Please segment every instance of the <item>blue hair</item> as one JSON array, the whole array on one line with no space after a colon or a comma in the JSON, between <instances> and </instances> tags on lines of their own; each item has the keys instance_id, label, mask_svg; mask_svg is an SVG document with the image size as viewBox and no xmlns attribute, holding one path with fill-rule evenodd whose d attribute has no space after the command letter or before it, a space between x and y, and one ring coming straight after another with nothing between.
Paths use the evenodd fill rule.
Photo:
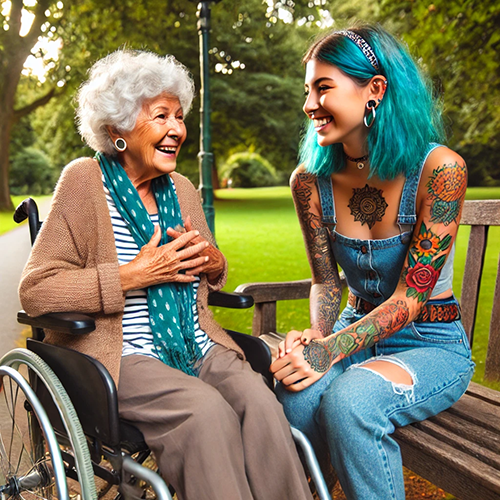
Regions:
<instances>
[{"instance_id":1,"label":"blue hair","mask_svg":"<svg viewBox=\"0 0 500 500\"><path fill-rule=\"evenodd\" d=\"M305 64L313 58L335 66L361 86L366 86L375 75L383 75L388 83L385 95L376 110L377 114L374 124L369 130L367 141L367 148L370 159L370 177L375 175L382 180L392 179L401 174L408 176L415 172L430 142L443 142L445 136L441 113L441 104L434 99L431 84L420 72L413 60L401 43L379 26L365 26L349 29L362 37L372 48L378 60L379 70L375 69L361 50L353 41L337 32L330 33L317 41L310 47L303 60ZM323 147L318 144L313 122L309 120L300 145L299 156L300 162L305 164L306 171L319 176L328 176L343 169L346 163L343 145L339 143Z\"/></svg>"}]
</instances>

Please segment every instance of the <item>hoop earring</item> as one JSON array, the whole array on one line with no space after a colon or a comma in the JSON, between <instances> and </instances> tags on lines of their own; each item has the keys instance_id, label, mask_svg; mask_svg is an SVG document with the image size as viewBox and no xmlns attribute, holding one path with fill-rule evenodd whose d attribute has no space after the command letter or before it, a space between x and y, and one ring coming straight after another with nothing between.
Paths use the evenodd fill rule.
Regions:
<instances>
[{"instance_id":1,"label":"hoop earring","mask_svg":"<svg viewBox=\"0 0 500 500\"><path fill-rule=\"evenodd\" d=\"M376 102L373 100L371 100L366 103L366 110L363 119L364 124L367 128L371 128L375 120L376 116ZM371 119L368 123L368 118L371 113Z\"/></svg>"},{"instance_id":2,"label":"hoop earring","mask_svg":"<svg viewBox=\"0 0 500 500\"><path fill-rule=\"evenodd\" d=\"M114 142L115 149L120 152L126 151L127 145L126 141L122 138L117 138Z\"/></svg>"}]
</instances>

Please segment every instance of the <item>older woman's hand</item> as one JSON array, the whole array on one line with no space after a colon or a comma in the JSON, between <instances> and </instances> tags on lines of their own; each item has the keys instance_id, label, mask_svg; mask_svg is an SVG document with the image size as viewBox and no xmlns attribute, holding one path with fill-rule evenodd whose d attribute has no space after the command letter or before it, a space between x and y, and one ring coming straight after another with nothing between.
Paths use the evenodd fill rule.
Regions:
<instances>
[{"instance_id":1,"label":"older woman's hand","mask_svg":"<svg viewBox=\"0 0 500 500\"><path fill-rule=\"evenodd\" d=\"M162 246L158 246L161 240L161 232L159 226L155 226L155 231L150 241L142 247L137 256L129 263L120 266L120 277L123 291L135 290L166 282L193 282L196 278L191 275L179 273L183 270L194 270L199 268L208 261L208 256L201 254L210 245L204 239L193 241L200 238L199 232L192 230L184 233L174 240Z\"/></svg>"},{"instance_id":2,"label":"older woman's hand","mask_svg":"<svg viewBox=\"0 0 500 500\"><path fill-rule=\"evenodd\" d=\"M223 270L225 261L222 253L214 246L206 241L202 236L198 235L189 242L188 246L206 242L208 246L206 246L200 254L200 256L204 256L208 259L195 268L192 268L186 271L186 275L193 276L202 273L206 274L210 282L214 283L222 271ZM188 232L193 230L191 221L189 215L185 222L185 228L182 230L178 230L170 228L166 231L168 235L176 239L181 238L188 230Z\"/></svg>"}]
</instances>

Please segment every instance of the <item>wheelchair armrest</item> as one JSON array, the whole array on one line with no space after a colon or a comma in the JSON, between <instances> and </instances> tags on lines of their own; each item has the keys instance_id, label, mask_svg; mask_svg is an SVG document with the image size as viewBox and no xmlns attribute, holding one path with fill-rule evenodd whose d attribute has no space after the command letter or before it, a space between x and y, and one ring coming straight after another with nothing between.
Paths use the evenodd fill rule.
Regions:
<instances>
[{"instance_id":1,"label":"wheelchair armrest","mask_svg":"<svg viewBox=\"0 0 500 500\"><path fill-rule=\"evenodd\" d=\"M253 370L261 374L265 379L268 385L272 389L274 386L273 377L269 369L272 360L270 348L268 346L264 341L257 337L250 335L244 334L230 330L226 330L226 331L244 352L247 359Z\"/></svg>"},{"instance_id":2,"label":"wheelchair armrest","mask_svg":"<svg viewBox=\"0 0 500 500\"><path fill-rule=\"evenodd\" d=\"M31 317L24 311L18 311L17 318L19 323L28 325L37 328L45 328L63 333L72 334L86 334L95 330L95 323L93 318L83 314L70 312L52 313L47 314L36 317Z\"/></svg>"},{"instance_id":3,"label":"wheelchair armrest","mask_svg":"<svg viewBox=\"0 0 500 500\"><path fill-rule=\"evenodd\" d=\"M16 223L21 223L28 217L31 242L32 246L36 238L41 225L39 218L39 214L37 205L35 201L31 198L27 198L20 203L16 209L13 218Z\"/></svg>"},{"instance_id":4,"label":"wheelchair armrest","mask_svg":"<svg viewBox=\"0 0 500 500\"><path fill-rule=\"evenodd\" d=\"M208 299L208 304L212 306L216 306L235 309L240 309L249 308L254 305L254 300L250 295L246 295L238 293L232 293L226 292L219 291L215 292L210 292Z\"/></svg>"}]
</instances>

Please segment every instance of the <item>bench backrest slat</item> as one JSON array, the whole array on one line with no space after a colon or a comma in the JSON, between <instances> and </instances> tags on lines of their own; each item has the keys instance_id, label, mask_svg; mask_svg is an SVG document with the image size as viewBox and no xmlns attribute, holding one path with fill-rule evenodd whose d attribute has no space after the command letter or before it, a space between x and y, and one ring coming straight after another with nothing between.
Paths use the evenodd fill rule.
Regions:
<instances>
[{"instance_id":1,"label":"bench backrest slat","mask_svg":"<svg viewBox=\"0 0 500 500\"><path fill-rule=\"evenodd\" d=\"M460 223L463 225L469 225L500 226L500 200L467 200L464 204Z\"/></svg>"},{"instance_id":2,"label":"bench backrest slat","mask_svg":"<svg viewBox=\"0 0 500 500\"><path fill-rule=\"evenodd\" d=\"M487 354L485 365L485 374L484 378L487 380L500 380L500 254L499 256L499 262L497 270L496 282L495 286L490 327L490 331Z\"/></svg>"},{"instance_id":3,"label":"bench backrest slat","mask_svg":"<svg viewBox=\"0 0 500 500\"><path fill-rule=\"evenodd\" d=\"M462 310L462 321L469 340L472 344L474 328L476 317L480 286L486 248L487 240L488 227L483 225L474 225L471 229L467 251L464 273L462 280L461 302Z\"/></svg>"}]
</instances>

